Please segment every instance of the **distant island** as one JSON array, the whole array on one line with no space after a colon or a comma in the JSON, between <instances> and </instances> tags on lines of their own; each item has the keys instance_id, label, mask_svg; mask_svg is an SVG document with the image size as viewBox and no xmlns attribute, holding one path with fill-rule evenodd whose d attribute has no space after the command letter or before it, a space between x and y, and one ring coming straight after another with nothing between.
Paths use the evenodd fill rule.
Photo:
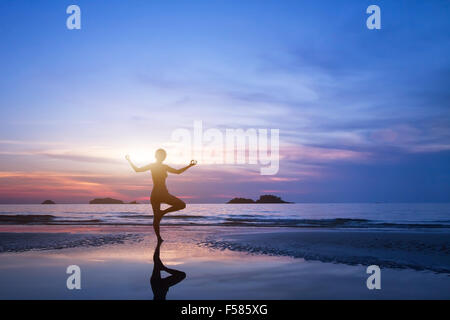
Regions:
<instances>
[{"instance_id":1,"label":"distant island","mask_svg":"<svg viewBox=\"0 0 450 320\"><path fill-rule=\"evenodd\" d=\"M123 204L125 203L121 200L119 200L111 198L98 198L93 200L92 200L88 203L93 204Z\"/></svg>"},{"instance_id":2,"label":"distant island","mask_svg":"<svg viewBox=\"0 0 450 320\"><path fill-rule=\"evenodd\" d=\"M231 204L232 204L261 203L293 203L291 202L287 202L281 199L280 197L272 195L261 195L259 199L255 201L251 199L243 198L234 198L226 203Z\"/></svg>"},{"instance_id":3,"label":"distant island","mask_svg":"<svg viewBox=\"0 0 450 320\"><path fill-rule=\"evenodd\" d=\"M121 200L110 198L97 198L95 199L90 201L89 203L92 204L127 204ZM135 201L133 201L128 204L139 204L139 202Z\"/></svg>"},{"instance_id":4,"label":"distant island","mask_svg":"<svg viewBox=\"0 0 450 320\"><path fill-rule=\"evenodd\" d=\"M243 203L255 203L255 201L251 199L243 198L234 198L227 202L228 204Z\"/></svg>"},{"instance_id":5,"label":"distant island","mask_svg":"<svg viewBox=\"0 0 450 320\"><path fill-rule=\"evenodd\" d=\"M41 203L42 204L46 204L44 205L52 204L56 204L54 201L50 200L46 200Z\"/></svg>"}]
</instances>

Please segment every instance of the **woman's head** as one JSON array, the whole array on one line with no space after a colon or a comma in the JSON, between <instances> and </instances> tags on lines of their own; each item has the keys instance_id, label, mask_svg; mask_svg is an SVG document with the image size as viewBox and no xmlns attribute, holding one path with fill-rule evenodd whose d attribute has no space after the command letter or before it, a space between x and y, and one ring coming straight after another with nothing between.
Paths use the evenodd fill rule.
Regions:
<instances>
[{"instance_id":1,"label":"woman's head","mask_svg":"<svg viewBox=\"0 0 450 320\"><path fill-rule=\"evenodd\" d=\"M158 162L163 162L165 160L166 156L167 155L165 150L163 149L158 149L155 153L155 157Z\"/></svg>"}]
</instances>

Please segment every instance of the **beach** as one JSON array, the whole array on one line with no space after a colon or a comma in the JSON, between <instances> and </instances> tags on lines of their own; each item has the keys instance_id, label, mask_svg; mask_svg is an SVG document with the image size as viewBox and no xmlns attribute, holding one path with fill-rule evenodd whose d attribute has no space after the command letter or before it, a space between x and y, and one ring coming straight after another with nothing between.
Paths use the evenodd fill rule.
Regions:
<instances>
[{"instance_id":1,"label":"beach","mask_svg":"<svg viewBox=\"0 0 450 320\"><path fill-rule=\"evenodd\" d=\"M162 233L165 240L161 246L160 259L168 267L184 272L187 277L169 289L166 299L450 299L450 288L448 244L449 234L443 231L439 236L430 232L404 231L388 232L384 231L308 229L195 226L162 226ZM0 299L153 299L150 279L153 269L153 256L156 244L156 240L149 226L95 226L1 225L0 230L0 284ZM369 290L366 285L368 265L378 263L381 269L381 290ZM81 270L81 290L68 290L66 284L67 277L66 269L69 265L78 265Z\"/></svg>"},{"instance_id":2,"label":"beach","mask_svg":"<svg viewBox=\"0 0 450 320\"><path fill-rule=\"evenodd\" d=\"M0 2L0 33L4 49L0 51L0 294L16 316L20 303L7 300L107 300L184 300L177 305L202 305L201 300L255 300L255 304L211 302L224 311L215 318L253 316L246 309L267 304L267 313L260 318L283 318L270 304L301 317L307 313L296 300L347 300L450 299L450 0L444 1L199 1L44 1L16 0ZM169 302L162 319L202 318L209 315L181 312ZM364 316L341 303L328 311ZM308 301L313 313L322 316L324 308ZM157 314L147 301L141 304L149 316ZM111 308L102 302L99 310L115 313L116 301ZM295 300L287 303L259 303L259 300ZM66 306L68 313L76 309L89 314L84 308ZM127 316L137 309L124 307ZM234 307L234 313L227 313L226 306ZM54 307L43 307L50 314Z\"/></svg>"}]
</instances>

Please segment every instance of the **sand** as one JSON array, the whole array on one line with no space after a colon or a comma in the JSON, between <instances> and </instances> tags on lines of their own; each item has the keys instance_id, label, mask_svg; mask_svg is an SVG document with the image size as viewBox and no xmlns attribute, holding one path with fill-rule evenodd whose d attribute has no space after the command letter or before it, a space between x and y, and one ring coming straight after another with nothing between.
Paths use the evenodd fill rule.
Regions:
<instances>
[{"instance_id":1,"label":"sand","mask_svg":"<svg viewBox=\"0 0 450 320\"><path fill-rule=\"evenodd\" d=\"M450 279L449 274L426 269L421 271L406 266L382 267L381 290L368 290L366 286L366 266L353 261L344 262L349 256L358 257L364 252L376 256L377 250L390 252L387 239L410 242L419 237L406 234L402 236L394 233L383 238L378 233L370 234L364 232L347 234L313 230L297 231L268 228L163 227L162 231L166 241L162 244L160 258L166 266L186 273L186 278L169 289L166 299L450 299ZM148 228L78 228L70 229L53 226L27 229L23 227L15 230L0 228L0 244L4 245L6 239L14 239L19 245L21 237L28 245L25 252L23 243L14 251L0 253L0 299L153 299L150 277L153 270L153 255L156 243L153 235ZM81 269L81 290L68 290L66 286L66 268L70 265L78 265ZM403 260L412 259L414 255L407 255L408 250L426 256L429 249L407 245L399 249ZM434 251L441 239L423 235L420 239L431 247L431 256L440 256ZM293 248L303 248L304 252L316 252L316 257L302 258ZM323 262L330 252L335 252L334 256L346 257L343 261ZM271 247L279 251L264 254L265 250L254 250L258 242L260 247ZM397 250L394 255L386 254L380 257L386 260L396 256ZM374 237L383 239L377 246L372 243ZM345 238L350 244L350 249L345 248ZM446 268L446 260L441 260L441 267ZM39 241L33 242L37 232ZM238 251L237 242L242 247ZM356 252L352 256L347 252Z\"/></svg>"},{"instance_id":2,"label":"sand","mask_svg":"<svg viewBox=\"0 0 450 320\"><path fill-rule=\"evenodd\" d=\"M352 265L377 265L381 267L434 271L433 272L450 274L450 233L433 233L421 231L385 231L349 230L305 230L295 231L291 229L280 232L271 232L241 233L212 237L204 244L213 248L277 255L283 255L325 262L342 263Z\"/></svg>"}]
</instances>

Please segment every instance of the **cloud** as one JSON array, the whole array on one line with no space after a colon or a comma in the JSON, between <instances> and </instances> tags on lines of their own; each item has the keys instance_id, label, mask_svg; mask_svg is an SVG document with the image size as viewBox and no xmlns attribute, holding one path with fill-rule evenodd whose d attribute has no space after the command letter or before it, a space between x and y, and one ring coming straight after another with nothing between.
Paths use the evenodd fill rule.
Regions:
<instances>
[{"instance_id":1,"label":"cloud","mask_svg":"<svg viewBox=\"0 0 450 320\"><path fill-rule=\"evenodd\" d=\"M37 157L41 156L61 160L92 163L105 163L112 164L123 163L122 159L118 159L111 156L111 154L115 151L110 148L94 146L83 146L85 147L73 146L69 151L67 145L56 141L54 142L30 141L8 140L0 140L0 144L4 144L5 146L1 152L0 150L0 155L17 156L24 156Z\"/></svg>"},{"instance_id":2,"label":"cloud","mask_svg":"<svg viewBox=\"0 0 450 320\"><path fill-rule=\"evenodd\" d=\"M64 196L68 198L74 198L82 196L89 197L100 193L113 196L118 194L106 186L86 179L79 179L83 177L92 179L93 175L72 174L68 174L53 172L0 172L0 201L4 202L10 199L25 199L30 197L37 198L41 197L47 199L52 197L58 199Z\"/></svg>"},{"instance_id":3,"label":"cloud","mask_svg":"<svg viewBox=\"0 0 450 320\"><path fill-rule=\"evenodd\" d=\"M293 161L301 163L305 162L312 163L321 163L341 161L361 161L368 160L372 154L368 152L352 151L354 150L331 148L324 147L304 146L290 146L282 148L282 160Z\"/></svg>"},{"instance_id":4,"label":"cloud","mask_svg":"<svg viewBox=\"0 0 450 320\"><path fill-rule=\"evenodd\" d=\"M58 153L40 152L36 152L35 155L41 155L55 159L74 161L78 162L101 163L123 163L123 160L120 160L111 158L94 156L69 153Z\"/></svg>"}]
</instances>

